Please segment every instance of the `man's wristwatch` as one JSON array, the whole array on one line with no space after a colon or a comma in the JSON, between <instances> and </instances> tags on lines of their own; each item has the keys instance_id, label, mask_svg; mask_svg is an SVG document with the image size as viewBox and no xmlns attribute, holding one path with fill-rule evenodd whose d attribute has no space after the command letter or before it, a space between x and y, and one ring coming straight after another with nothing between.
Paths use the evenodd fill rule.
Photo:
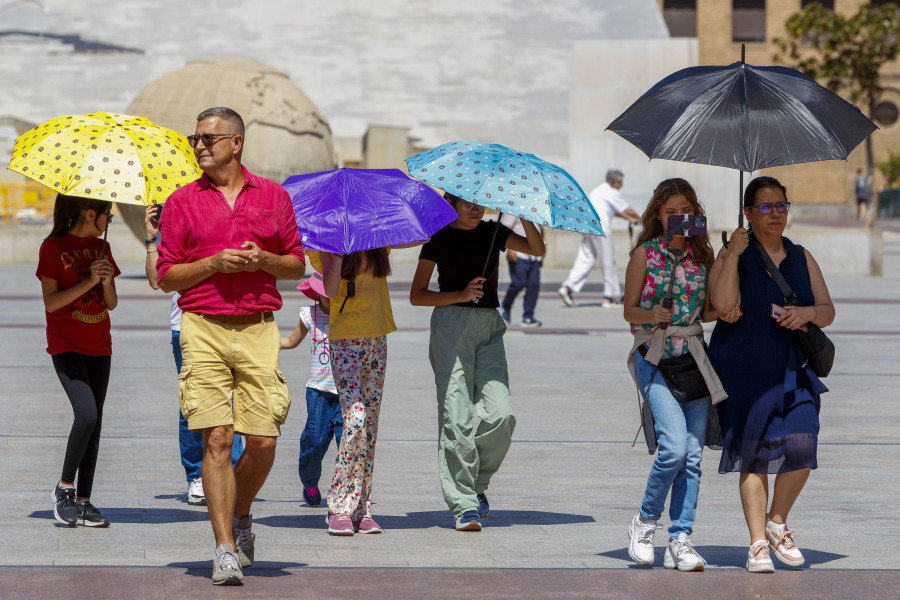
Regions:
<instances>
[{"instance_id":1,"label":"man's wristwatch","mask_svg":"<svg viewBox=\"0 0 900 600\"><path fill-rule=\"evenodd\" d=\"M154 237L152 238L146 238L144 241L144 245L147 246L152 245L156 245L156 238Z\"/></svg>"}]
</instances>

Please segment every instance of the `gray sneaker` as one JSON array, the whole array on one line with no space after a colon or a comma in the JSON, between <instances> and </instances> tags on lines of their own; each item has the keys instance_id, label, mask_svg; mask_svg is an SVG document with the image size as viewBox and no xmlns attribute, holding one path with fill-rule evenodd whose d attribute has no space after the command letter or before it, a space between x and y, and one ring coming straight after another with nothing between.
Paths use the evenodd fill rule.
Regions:
<instances>
[{"instance_id":1,"label":"gray sneaker","mask_svg":"<svg viewBox=\"0 0 900 600\"><path fill-rule=\"evenodd\" d=\"M251 532L252 522L252 514L240 519L234 519L233 524L233 535L237 549L236 554L242 568L248 567L252 565L254 561L254 548L255 534Z\"/></svg>"},{"instance_id":2,"label":"gray sneaker","mask_svg":"<svg viewBox=\"0 0 900 600\"><path fill-rule=\"evenodd\" d=\"M213 561L213 567L212 580L214 585L223 585L230 586L243 584L243 576L238 559L231 544L223 543L216 550L216 555Z\"/></svg>"}]
</instances>

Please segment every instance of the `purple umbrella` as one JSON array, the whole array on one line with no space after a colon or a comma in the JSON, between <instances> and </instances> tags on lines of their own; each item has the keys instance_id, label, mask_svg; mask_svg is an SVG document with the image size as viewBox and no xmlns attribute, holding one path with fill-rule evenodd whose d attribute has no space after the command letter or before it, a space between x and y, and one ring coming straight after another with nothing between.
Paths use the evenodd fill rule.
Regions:
<instances>
[{"instance_id":1,"label":"purple umbrella","mask_svg":"<svg viewBox=\"0 0 900 600\"><path fill-rule=\"evenodd\" d=\"M427 241L435 232L457 219L457 212L430 186L410 178L398 169L339 169L330 171L291 176L282 184L291 196L299 231L307 248L339 254Z\"/></svg>"}]
</instances>

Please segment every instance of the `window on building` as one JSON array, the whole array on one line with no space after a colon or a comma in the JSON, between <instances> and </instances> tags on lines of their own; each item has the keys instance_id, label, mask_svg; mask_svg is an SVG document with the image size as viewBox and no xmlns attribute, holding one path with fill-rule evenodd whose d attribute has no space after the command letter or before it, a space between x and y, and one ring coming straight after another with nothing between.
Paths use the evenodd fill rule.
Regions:
<instances>
[{"instance_id":1,"label":"window on building","mask_svg":"<svg viewBox=\"0 0 900 600\"><path fill-rule=\"evenodd\" d=\"M732 36L734 42L763 42L766 38L765 15L765 0L732 0Z\"/></svg>"},{"instance_id":2,"label":"window on building","mask_svg":"<svg viewBox=\"0 0 900 600\"><path fill-rule=\"evenodd\" d=\"M697 37L696 3L696 0L664 0L663 5L663 16L671 37Z\"/></svg>"},{"instance_id":3,"label":"window on building","mask_svg":"<svg viewBox=\"0 0 900 600\"><path fill-rule=\"evenodd\" d=\"M884 6L890 4L900 5L900 0L870 0L870 4L877 6Z\"/></svg>"},{"instance_id":4,"label":"window on building","mask_svg":"<svg viewBox=\"0 0 900 600\"><path fill-rule=\"evenodd\" d=\"M834 12L834 0L801 0L801 8L805 8L810 5L816 3L821 4L823 8L829 11Z\"/></svg>"}]
</instances>

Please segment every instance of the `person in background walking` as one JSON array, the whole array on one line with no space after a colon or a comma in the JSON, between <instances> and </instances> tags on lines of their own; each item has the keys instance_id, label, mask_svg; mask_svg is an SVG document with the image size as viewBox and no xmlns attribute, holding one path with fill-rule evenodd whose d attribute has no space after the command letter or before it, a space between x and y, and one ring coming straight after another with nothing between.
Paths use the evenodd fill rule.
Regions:
<instances>
[{"instance_id":1,"label":"person in background walking","mask_svg":"<svg viewBox=\"0 0 900 600\"><path fill-rule=\"evenodd\" d=\"M189 430L187 420L179 409L179 444L181 460L188 485L186 497L188 505L206 505L202 482L202 468L203 448L202 433ZM144 243L146 250L145 272L151 289L158 290L156 263L158 256L159 232L158 227L163 205L152 204L145 209L145 238ZM171 297L170 324L172 349L177 373L180 373L182 362L180 335L182 312L178 304L179 292L172 292ZM243 450L242 436L236 435L233 442L231 455L232 467L236 464Z\"/></svg>"},{"instance_id":2,"label":"person in background walking","mask_svg":"<svg viewBox=\"0 0 900 600\"><path fill-rule=\"evenodd\" d=\"M452 513L456 531L481 531L481 519L489 514L489 504L485 492L509 450L515 423L510 400L508 371L503 340L506 326L498 311L499 303L497 294L499 255L503 247L541 258L545 252L543 239L533 223L523 220L525 238L498 223L482 221L485 208L450 194L444 195L457 212L458 219L437 232L422 248L410 292L410 302L415 306L433 306L429 355L435 377L438 404L439 442L438 454L440 479L445 500ZM436 266L438 270L438 292L427 289ZM477 413L479 420L477 428L473 425Z\"/></svg>"},{"instance_id":3,"label":"person in background walking","mask_svg":"<svg viewBox=\"0 0 900 600\"><path fill-rule=\"evenodd\" d=\"M869 202L869 185L870 181L868 177L866 177L862 169L857 169L856 176L854 180L854 187L858 210L858 219L863 220L866 214Z\"/></svg>"},{"instance_id":4,"label":"person in background walking","mask_svg":"<svg viewBox=\"0 0 900 600\"><path fill-rule=\"evenodd\" d=\"M622 305L621 289L616 269L614 245L612 235L612 221L614 217L624 218L635 224L639 222L641 217L624 200L619 191L623 186L624 174L616 169L610 169L606 175L606 181L591 192L590 201L600 217L600 221L604 236L582 234L582 240L573 266L567 278L560 287L558 292L564 303L570 307L574 306L574 295L581 291L596 261L600 258L604 279L604 296L602 306L608 309Z\"/></svg>"},{"instance_id":5,"label":"person in background walking","mask_svg":"<svg viewBox=\"0 0 900 600\"><path fill-rule=\"evenodd\" d=\"M309 506L318 507L322 499L318 484L321 476L322 461L333 437L339 449L343 424L341 405L331 368L331 356L328 338L331 303L325 291L323 277L319 272L314 272L312 276L302 282L297 288L316 303L311 307L302 307L299 312L299 321L289 337L281 337L281 350L294 349L309 333L311 355L310 374L306 389L307 418L300 440L298 466L303 498Z\"/></svg>"},{"instance_id":6,"label":"person in background walking","mask_svg":"<svg viewBox=\"0 0 900 600\"><path fill-rule=\"evenodd\" d=\"M749 572L774 572L769 550L782 562L791 566L803 565L805 559L796 544L793 531L787 529L786 520L817 461L820 397L827 389L805 362L791 332L810 322L824 328L833 322L836 313L821 271L811 253L783 236L790 205L783 185L772 177L759 177L750 182L744 193L744 212L751 230L736 229L725 252L720 254L711 270L711 300L722 311L737 307L744 313L736 323L717 323L710 340L709 355L729 397L718 410L724 439L719 473L738 472L740 497L750 536L750 545L746 567ZM799 305L783 306L786 300L768 270L763 253L771 258L797 298ZM769 508L769 473L775 475Z\"/></svg>"},{"instance_id":7,"label":"person in background walking","mask_svg":"<svg viewBox=\"0 0 900 600\"><path fill-rule=\"evenodd\" d=\"M90 501L98 456L103 412L111 366L111 343L109 311L116 308L118 301L114 279L120 274L107 242L101 239L112 216L109 202L59 194L55 201L52 232L41 244L36 275L40 281L46 316L47 349L58 377L71 403L74 417L67 444L61 477L51 494L56 521L70 526L107 527L110 523Z\"/></svg>"},{"instance_id":8,"label":"person in background walking","mask_svg":"<svg viewBox=\"0 0 900 600\"><path fill-rule=\"evenodd\" d=\"M522 327L540 327L542 323L534 317L535 310L540 290L542 258L523 253L519 253L508 248L506 253L509 267L511 281L501 305L501 315L506 323L510 324L510 315L515 299L521 291L525 289L523 315L521 323ZM521 220L508 214L503 214L500 222L518 235L525 237L525 232ZM535 224L536 228L543 239L543 229L541 225Z\"/></svg>"}]
</instances>

